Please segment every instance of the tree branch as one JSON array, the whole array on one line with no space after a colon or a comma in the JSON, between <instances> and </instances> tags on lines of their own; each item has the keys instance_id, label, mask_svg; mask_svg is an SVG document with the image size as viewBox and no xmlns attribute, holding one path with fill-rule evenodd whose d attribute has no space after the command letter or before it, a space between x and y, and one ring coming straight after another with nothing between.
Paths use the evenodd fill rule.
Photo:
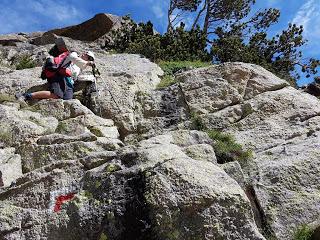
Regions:
<instances>
[{"instance_id":1,"label":"tree branch","mask_svg":"<svg viewBox=\"0 0 320 240\"><path fill-rule=\"evenodd\" d=\"M207 6L207 1L209 0L205 0L204 5L200 11L199 12L193 24L191 29L193 30L198 22L200 17L205 10Z\"/></svg>"}]
</instances>

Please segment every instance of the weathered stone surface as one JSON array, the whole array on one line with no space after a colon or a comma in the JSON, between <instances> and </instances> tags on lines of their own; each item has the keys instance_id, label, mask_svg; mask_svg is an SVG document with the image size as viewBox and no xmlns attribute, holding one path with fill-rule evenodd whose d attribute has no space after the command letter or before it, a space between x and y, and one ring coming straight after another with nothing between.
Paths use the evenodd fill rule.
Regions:
<instances>
[{"instance_id":1,"label":"weathered stone surface","mask_svg":"<svg viewBox=\"0 0 320 240\"><path fill-rule=\"evenodd\" d=\"M243 186L248 184L254 187L254 201L260 207L257 221L264 224L265 234L281 239L291 239L295 231L302 225L314 222L319 211L319 200L315 195L307 193L318 191L313 186L317 179L318 168L310 167L315 164L320 153L317 144L320 127L319 123L320 107L318 99L288 86L286 82L261 68L253 65L240 63L229 63L185 72L178 76L181 92L190 111L198 113L207 128L220 129L235 136L237 141L242 144L248 149L254 149L255 157L244 170L244 174L249 175L249 179L244 181L242 172L232 168L226 168L227 172ZM288 149L297 147L296 154L290 154ZM293 183L293 179L305 179L304 185L299 181ZM301 217L301 209L310 212ZM272 179L281 179L279 186ZM314 173L313 177L309 177L310 168ZM277 169L272 172L272 177L269 169ZM310 141L310 144L302 144ZM303 204L305 200L309 204Z\"/></svg>"},{"instance_id":2,"label":"weathered stone surface","mask_svg":"<svg viewBox=\"0 0 320 240\"><path fill-rule=\"evenodd\" d=\"M307 138L303 137L293 139L282 145L280 145L258 153L250 173L256 196L261 206L265 219L269 225L277 239L291 239L294 234L302 225L311 223L319 219L319 212L320 200L318 184L319 182L319 154L320 133L317 133Z\"/></svg>"},{"instance_id":3,"label":"weathered stone surface","mask_svg":"<svg viewBox=\"0 0 320 240\"><path fill-rule=\"evenodd\" d=\"M205 161L211 161L209 162L217 163L217 161L214 150L212 146L207 144L197 144L185 148L184 151L190 158L192 158L196 160Z\"/></svg>"},{"instance_id":4,"label":"weathered stone surface","mask_svg":"<svg viewBox=\"0 0 320 240\"><path fill-rule=\"evenodd\" d=\"M252 64L234 63L227 63L221 65L198 69L192 70L178 75L177 78L181 83L180 85L190 110L201 114L208 113L223 109L228 106L238 104L244 100L250 98L263 92L277 90L289 85L288 83L260 67Z\"/></svg>"},{"instance_id":5,"label":"weathered stone surface","mask_svg":"<svg viewBox=\"0 0 320 240\"><path fill-rule=\"evenodd\" d=\"M75 142L79 141L88 142L97 140L97 136L91 133L91 132L87 132L76 136L67 136L60 134L53 134L40 137L37 141L37 144L42 145L60 144L65 143Z\"/></svg>"},{"instance_id":6,"label":"weathered stone surface","mask_svg":"<svg viewBox=\"0 0 320 240\"><path fill-rule=\"evenodd\" d=\"M0 105L0 142L5 146L17 146L24 142L29 140L34 137L52 133L54 132L58 124L58 120L52 117L45 117L39 113L26 110L18 110L17 108L10 106Z\"/></svg>"},{"instance_id":7,"label":"weathered stone surface","mask_svg":"<svg viewBox=\"0 0 320 240\"><path fill-rule=\"evenodd\" d=\"M135 112L136 104L135 98L137 93L144 94L150 94L156 87L160 80L158 76L163 74L163 72L156 64L152 63L148 60L137 55L122 54L120 55L105 55L97 54L97 66L100 70L102 77L97 80L99 94L95 98L96 104L92 105L93 110L97 115L101 112L103 117L112 118L119 129L121 135L125 136L134 132L137 128L137 124Z\"/></svg>"},{"instance_id":8,"label":"weathered stone surface","mask_svg":"<svg viewBox=\"0 0 320 240\"><path fill-rule=\"evenodd\" d=\"M212 108L200 104L208 102L203 100L200 92L197 99L195 94L190 103L200 113L206 113L200 116L208 128L221 129L235 136L237 141L249 149L253 149L256 157L244 168L245 174L249 175L248 183L253 187L255 200L260 207L260 221L264 223L265 233L278 239L291 239L299 227L305 224L309 224L317 220L319 213L319 199L317 195L318 190L314 182L318 182L319 169L313 165L318 161L320 152L318 147L320 125L319 121L320 111L320 103L318 99L310 95L297 90L291 87L286 87L281 82L273 87L261 87L261 82L258 92L250 90L252 94L248 95L238 102L232 102L226 106ZM265 74L266 85L274 82ZM230 92L223 99L230 99L234 94Z\"/></svg>"},{"instance_id":9,"label":"weathered stone surface","mask_svg":"<svg viewBox=\"0 0 320 240\"><path fill-rule=\"evenodd\" d=\"M75 193L78 191L79 179L83 174L82 167L76 162L64 163L62 162L29 174L17 180L16 185L1 192L0 193L1 204L0 213L1 222L0 227L1 236L5 239L40 239L42 238L51 239L52 236L59 235L59 233L55 233L56 226L60 225L62 230L65 224L70 220L66 213L59 214L54 212L54 208L57 203L55 198L66 194Z\"/></svg>"},{"instance_id":10,"label":"weathered stone surface","mask_svg":"<svg viewBox=\"0 0 320 240\"><path fill-rule=\"evenodd\" d=\"M15 149L13 148L7 148L3 149L0 149L0 179L1 185L0 187L5 187L9 186L12 182L22 175L21 157L17 154L15 154Z\"/></svg>"},{"instance_id":11,"label":"weathered stone surface","mask_svg":"<svg viewBox=\"0 0 320 240\"><path fill-rule=\"evenodd\" d=\"M0 44L6 46L15 46L17 42L26 42L27 40L26 38L21 35L17 34L7 34L5 35L0 35Z\"/></svg>"},{"instance_id":12,"label":"weathered stone surface","mask_svg":"<svg viewBox=\"0 0 320 240\"><path fill-rule=\"evenodd\" d=\"M185 72L178 75L179 83L162 90L155 90L163 72L157 65L137 55L108 55L96 51L97 61L102 77L97 79L99 93L76 100L46 100L35 102L23 107L11 98L15 92L33 91L46 88L39 80L40 68L17 71L0 68L0 154L0 169L5 188L0 189L0 238L9 239L100 239L150 239L155 236L161 239L264 239L257 229L252 213L254 209L257 226L266 238L290 240L297 229L304 224L312 225L317 222L319 214L319 166L320 107L318 99L291 87L284 81L258 66L241 63L229 63ZM196 113L208 129L217 129L233 135L245 148L254 150L253 159L239 165L235 162L217 166L212 140L203 132L186 130L190 125L192 113ZM13 161L19 170L18 158L24 171L6 181L3 161ZM63 203L59 214L52 211L55 197L73 193L75 198ZM18 43L11 50L6 46L6 54L13 60L19 53L19 44L22 49L30 47L30 43ZM82 46L80 41L75 41L75 46L87 49L88 45ZM243 190L247 190L251 205ZM116 99L114 103L109 90ZM119 138L126 140L126 146ZM81 103L86 103L90 110Z\"/></svg>"},{"instance_id":13,"label":"weathered stone surface","mask_svg":"<svg viewBox=\"0 0 320 240\"><path fill-rule=\"evenodd\" d=\"M276 91L263 93L253 99L246 101L240 106L232 106L210 115L207 121L210 127L217 127L216 123L223 123L225 128L230 129L230 132L234 133L237 138L247 146L259 151L266 150L275 146L280 145L297 137L310 134L319 130L319 126L315 120L316 117L320 115L320 107L318 99L310 95L298 91L290 87ZM241 111L238 109L245 109Z\"/></svg>"},{"instance_id":14,"label":"weathered stone surface","mask_svg":"<svg viewBox=\"0 0 320 240\"><path fill-rule=\"evenodd\" d=\"M214 164L207 162L201 162L186 158L180 160L176 159L167 161L154 169L148 173L146 199L151 209L150 213L152 222L155 226L154 233L161 239L264 239L255 226L251 209L250 204L244 193L236 182Z\"/></svg>"},{"instance_id":15,"label":"weathered stone surface","mask_svg":"<svg viewBox=\"0 0 320 240\"><path fill-rule=\"evenodd\" d=\"M242 169L239 163L240 162L234 161L236 162L231 162L220 165L221 168L232 178L237 181L237 182L244 190L246 187L246 180Z\"/></svg>"},{"instance_id":16,"label":"weathered stone surface","mask_svg":"<svg viewBox=\"0 0 320 240\"><path fill-rule=\"evenodd\" d=\"M75 99L71 100L65 101L61 99L50 99L46 100L42 100L31 106L27 109L41 113L46 116L52 116L58 119L59 120L64 120L77 117L80 116L93 114L89 109L81 104L80 101Z\"/></svg>"},{"instance_id":17,"label":"weathered stone surface","mask_svg":"<svg viewBox=\"0 0 320 240\"><path fill-rule=\"evenodd\" d=\"M119 135L117 128L113 126L113 121L96 116L88 109L77 100L64 101L62 100L42 100L35 104L24 109L19 110L13 106L0 105L0 112L1 142L3 146L15 146L17 152L21 154L22 158L22 167L24 173L61 160L72 160L85 157L92 152L98 152L118 149L123 143L118 139ZM97 134L92 128L102 129L103 134Z\"/></svg>"},{"instance_id":18,"label":"weathered stone surface","mask_svg":"<svg viewBox=\"0 0 320 240\"><path fill-rule=\"evenodd\" d=\"M20 92L25 92L29 89L36 86L38 90L39 89L43 89L42 90L46 88L45 86L39 87L40 86L46 83L46 82L40 79L41 69L40 67L37 68L20 70L18 71L14 71L7 74L1 76L0 87L0 93L14 96L15 93Z\"/></svg>"}]
</instances>

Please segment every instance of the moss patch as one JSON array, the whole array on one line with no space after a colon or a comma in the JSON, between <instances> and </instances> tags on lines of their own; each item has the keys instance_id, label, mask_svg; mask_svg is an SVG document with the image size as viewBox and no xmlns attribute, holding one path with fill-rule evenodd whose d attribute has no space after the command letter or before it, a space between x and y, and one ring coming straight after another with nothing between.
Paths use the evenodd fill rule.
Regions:
<instances>
[{"instance_id":1,"label":"moss patch","mask_svg":"<svg viewBox=\"0 0 320 240\"><path fill-rule=\"evenodd\" d=\"M0 93L0 103L7 102L11 102L15 101L15 97L13 95L5 94Z\"/></svg>"},{"instance_id":2,"label":"moss patch","mask_svg":"<svg viewBox=\"0 0 320 240\"><path fill-rule=\"evenodd\" d=\"M119 165L115 164L108 164L105 169L106 172L111 173L122 169L121 168Z\"/></svg>"},{"instance_id":3,"label":"moss patch","mask_svg":"<svg viewBox=\"0 0 320 240\"><path fill-rule=\"evenodd\" d=\"M298 229L295 234L293 240L310 240L312 239L313 231L306 225L304 225L299 228Z\"/></svg>"},{"instance_id":4,"label":"moss patch","mask_svg":"<svg viewBox=\"0 0 320 240\"><path fill-rule=\"evenodd\" d=\"M162 89L170 86L176 83L177 83L177 82L174 76L170 75L164 75L161 79L160 83L157 85L157 89Z\"/></svg>"},{"instance_id":5,"label":"moss patch","mask_svg":"<svg viewBox=\"0 0 320 240\"><path fill-rule=\"evenodd\" d=\"M70 130L68 126L65 122L60 121L57 127L56 132L57 133L68 133Z\"/></svg>"},{"instance_id":6,"label":"moss patch","mask_svg":"<svg viewBox=\"0 0 320 240\"><path fill-rule=\"evenodd\" d=\"M100 236L99 240L108 240L108 238L106 234L104 233L103 232Z\"/></svg>"},{"instance_id":7,"label":"moss patch","mask_svg":"<svg viewBox=\"0 0 320 240\"><path fill-rule=\"evenodd\" d=\"M88 128L92 134L93 134L98 137L104 137L104 136L100 129L94 126L92 127L88 127Z\"/></svg>"},{"instance_id":8,"label":"moss patch","mask_svg":"<svg viewBox=\"0 0 320 240\"><path fill-rule=\"evenodd\" d=\"M191 128L194 130L202 131L206 129L206 127L200 115L194 112L191 113L191 119L190 117L191 123Z\"/></svg>"}]
</instances>

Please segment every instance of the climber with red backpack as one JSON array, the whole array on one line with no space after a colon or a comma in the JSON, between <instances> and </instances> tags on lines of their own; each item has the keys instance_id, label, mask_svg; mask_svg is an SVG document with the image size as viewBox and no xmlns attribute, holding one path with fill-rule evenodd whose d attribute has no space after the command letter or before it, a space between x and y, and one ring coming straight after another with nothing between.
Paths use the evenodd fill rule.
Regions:
<instances>
[{"instance_id":1,"label":"climber with red backpack","mask_svg":"<svg viewBox=\"0 0 320 240\"><path fill-rule=\"evenodd\" d=\"M47 58L42 70L41 77L43 79L47 79L49 86L48 91L41 91L30 93L16 93L16 99L24 101L24 100L41 99L61 99L68 100L73 98L73 88L74 80L76 80L81 71L88 66L94 66L94 56L93 52L89 51L85 52L80 58L76 52L69 52L67 48L65 43L62 38L57 38L55 48L57 50L56 57L50 56Z\"/></svg>"}]
</instances>

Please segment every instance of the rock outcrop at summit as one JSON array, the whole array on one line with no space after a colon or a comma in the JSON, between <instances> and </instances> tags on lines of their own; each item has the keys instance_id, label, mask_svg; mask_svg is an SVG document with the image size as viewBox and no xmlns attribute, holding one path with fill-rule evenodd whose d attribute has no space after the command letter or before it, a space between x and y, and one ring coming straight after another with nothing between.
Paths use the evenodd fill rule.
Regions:
<instances>
[{"instance_id":1,"label":"rock outcrop at summit","mask_svg":"<svg viewBox=\"0 0 320 240\"><path fill-rule=\"evenodd\" d=\"M122 17L117 16L110 14L101 13L96 15L92 18L78 25L71 26L59 29L51 30L44 34L48 34L53 33L57 35L67 37L72 39L91 42L96 40L102 37L108 33L112 30L115 30L122 26L121 25Z\"/></svg>"},{"instance_id":2,"label":"rock outcrop at summit","mask_svg":"<svg viewBox=\"0 0 320 240\"><path fill-rule=\"evenodd\" d=\"M41 66L48 55L48 52L57 38L64 37L65 41L70 48L70 50L80 52L84 50L88 50L90 48L98 51L105 47L107 41L112 41L111 31L121 28L125 20L121 17L111 14L101 13L94 16L94 17L80 24L52 30L44 32L23 33L0 35L0 66L10 66L14 67L21 58L29 57L37 66Z\"/></svg>"}]
</instances>

